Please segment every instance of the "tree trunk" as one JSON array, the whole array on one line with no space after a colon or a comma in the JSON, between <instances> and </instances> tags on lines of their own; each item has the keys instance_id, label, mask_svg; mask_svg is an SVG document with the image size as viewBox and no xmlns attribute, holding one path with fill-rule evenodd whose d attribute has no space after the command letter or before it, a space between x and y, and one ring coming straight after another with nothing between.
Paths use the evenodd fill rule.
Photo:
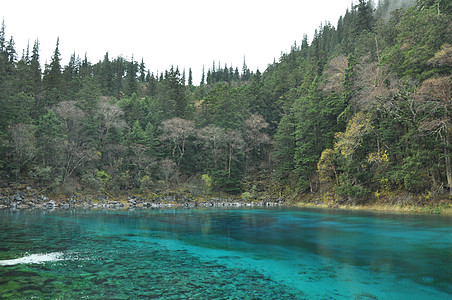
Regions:
<instances>
[{"instance_id":1,"label":"tree trunk","mask_svg":"<svg viewBox=\"0 0 452 300\"><path fill-rule=\"evenodd\" d=\"M449 189L450 194L452 195L452 170L450 157L449 146L450 143L449 138L450 131L449 126L446 125L445 132L445 147L444 151L445 157L445 162L446 174L447 182Z\"/></svg>"},{"instance_id":2,"label":"tree trunk","mask_svg":"<svg viewBox=\"0 0 452 300\"><path fill-rule=\"evenodd\" d=\"M231 146L230 149L229 157L228 168L228 178L230 178L231 172L231 164L232 158L233 146Z\"/></svg>"}]
</instances>

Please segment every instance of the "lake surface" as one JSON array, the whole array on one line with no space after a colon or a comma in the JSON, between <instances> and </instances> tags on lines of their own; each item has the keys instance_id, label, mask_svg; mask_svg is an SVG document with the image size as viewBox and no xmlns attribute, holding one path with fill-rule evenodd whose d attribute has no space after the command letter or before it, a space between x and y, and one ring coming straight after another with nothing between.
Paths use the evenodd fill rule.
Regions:
<instances>
[{"instance_id":1,"label":"lake surface","mask_svg":"<svg viewBox=\"0 0 452 300\"><path fill-rule=\"evenodd\" d=\"M281 208L283 209L195 209L112 211L76 210L48 211L44 210L0 211L0 299L34 298L89 299L140 299L147 298L180 299L416 299L450 299L452 292L452 218L443 216L388 214L347 211Z\"/></svg>"}]
</instances>

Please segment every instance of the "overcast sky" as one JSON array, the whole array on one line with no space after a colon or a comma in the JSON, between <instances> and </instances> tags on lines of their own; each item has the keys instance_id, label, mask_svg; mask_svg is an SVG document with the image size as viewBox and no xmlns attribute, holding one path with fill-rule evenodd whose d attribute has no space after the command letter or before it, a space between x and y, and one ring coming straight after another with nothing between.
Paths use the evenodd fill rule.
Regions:
<instances>
[{"instance_id":1,"label":"overcast sky","mask_svg":"<svg viewBox=\"0 0 452 300\"><path fill-rule=\"evenodd\" d=\"M248 68L254 71L258 68L262 72L266 69L267 65L280 57L281 52L286 52L296 40L299 45L305 33L311 41L315 29L324 21L329 21L335 26L340 15L344 15L353 0L279 0L275 1L259 0L157 0L127 0L123 1L85 0L16 0L2 2L0 12L5 21L7 38L13 36L20 57L29 40L31 49L35 39L40 41L40 59L42 64L49 61L59 36L62 64L66 65L73 52L83 58L86 52L89 61L95 63L102 59L108 50L111 59L120 55L129 59L134 55L134 60L141 62L142 57L147 68L154 72L167 70L173 65L183 69L192 68L195 84L200 80L203 64L207 70L214 60L223 67L225 63L241 69L245 55Z\"/></svg>"}]
</instances>

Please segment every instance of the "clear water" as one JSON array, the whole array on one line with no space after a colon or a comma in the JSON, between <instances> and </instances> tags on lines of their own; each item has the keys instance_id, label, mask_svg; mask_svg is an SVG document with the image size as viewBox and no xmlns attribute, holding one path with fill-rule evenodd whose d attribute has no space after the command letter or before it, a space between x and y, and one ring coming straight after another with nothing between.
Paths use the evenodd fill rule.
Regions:
<instances>
[{"instance_id":1,"label":"clear water","mask_svg":"<svg viewBox=\"0 0 452 300\"><path fill-rule=\"evenodd\" d=\"M427 299L452 299L452 221L451 217L368 213L326 210L288 209L176 209L172 210L111 211L48 211L42 210L0 211L0 299L137 299L150 298L173 299Z\"/></svg>"}]
</instances>

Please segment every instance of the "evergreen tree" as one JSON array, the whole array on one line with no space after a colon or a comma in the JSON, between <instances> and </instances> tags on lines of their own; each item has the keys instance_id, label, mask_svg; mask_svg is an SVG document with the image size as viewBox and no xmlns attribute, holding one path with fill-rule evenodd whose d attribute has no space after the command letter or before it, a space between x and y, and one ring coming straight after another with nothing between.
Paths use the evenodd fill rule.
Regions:
<instances>
[{"instance_id":1,"label":"evergreen tree","mask_svg":"<svg viewBox=\"0 0 452 300\"><path fill-rule=\"evenodd\" d=\"M129 137L129 141L128 141L131 145L138 144L144 145L146 142L146 134L144 130L142 128L139 121L137 119L133 124L133 125L130 131Z\"/></svg>"},{"instance_id":2,"label":"evergreen tree","mask_svg":"<svg viewBox=\"0 0 452 300\"><path fill-rule=\"evenodd\" d=\"M145 135L144 144L146 147L147 154L151 157L155 158L160 156L160 150L159 152L160 144L160 143L154 127L149 121L146 126L144 131Z\"/></svg>"},{"instance_id":3,"label":"evergreen tree","mask_svg":"<svg viewBox=\"0 0 452 300\"><path fill-rule=\"evenodd\" d=\"M3 19L2 26L0 29L0 71L2 74L0 76L8 76L13 75L15 69L16 57L16 53L14 41L13 37L10 37L10 41L8 43L6 40L5 24ZM2 78L5 79L7 78Z\"/></svg>"},{"instance_id":4,"label":"evergreen tree","mask_svg":"<svg viewBox=\"0 0 452 300\"><path fill-rule=\"evenodd\" d=\"M98 106L98 102L101 95L101 88L98 82L92 77L84 77L80 82L80 88L75 95L75 99L78 100L78 106L84 111L91 115L95 113Z\"/></svg>"},{"instance_id":5,"label":"evergreen tree","mask_svg":"<svg viewBox=\"0 0 452 300\"><path fill-rule=\"evenodd\" d=\"M86 52L83 60L80 65L80 60L77 56L77 63L76 63L78 71L79 71L79 76L81 80L86 79L84 78L92 77L93 72L91 64L88 60Z\"/></svg>"},{"instance_id":6,"label":"evergreen tree","mask_svg":"<svg viewBox=\"0 0 452 300\"><path fill-rule=\"evenodd\" d=\"M294 170L294 158L296 146L295 135L295 120L293 114L287 114L289 115L284 115L279 123L277 131L274 137L274 145L273 156L275 168L275 176L283 182L287 182L288 179L291 175Z\"/></svg>"},{"instance_id":7,"label":"evergreen tree","mask_svg":"<svg viewBox=\"0 0 452 300\"><path fill-rule=\"evenodd\" d=\"M62 82L61 69L60 60L61 62L59 47L59 39L58 37L54 52L50 64L46 68L43 80L44 87L46 91L50 91L53 89L60 91L62 86Z\"/></svg>"},{"instance_id":8,"label":"evergreen tree","mask_svg":"<svg viewBox=\"0 0 452 300\"><path fill-rule=\"evenodd\" d=\"M355 27L356 36L357 35L361 34L364 30L369 32L373 31L373 27L375 22L374 17L374 9L373 9L371 1L361 0L358 1L360 2L356 5L357 11Z\"/></svg>"},{"instance_id":9,"label":"evergreen tree","mask_svg":"<svg viewBox=\"0 0 452 300\"><path fill-rule=\"evenodd\" d=\"M203 64L202 75L200 85L201 86L203 86L205 83L205 71L204 66Z\"/></svg>"},{"instance_id":10,"label":"evergreen tree","mask_svg":"<svg viewBox=\"0 0 452 300\"><path fill-rule=\"evenodd\" d=\"M240 130L243 122L249 114L247 104L244 99L240 97L239 91L229 85L220 83L214 86L212 90L207 94L202 104L202 109L200 115L198 115L198 122L201 126L214 125L227 130Z\"/></svg>"},{"instance_id":11,"label":"evergreen tree","mask_svg":"<svg viewBox=\"0 0 452 300\"><path fill-rule=\"evenodd\" d=\"M386 48L382 56L382 62L399 75L406 78L410 78L421 81L426 79L436 72L434 66L429 64L428 62L440 48L445 43L452 43L452 36L447 32L451 17L443 14L438 14L435 5L425 9L413 8L408 9L401 20L398 26L400 30L395 40L396 44L391 47Z\"/></svg>"},{"instance_id":12,"label":"evergreen tree","mask_svg":"<svg viewBox=\"0 0 452 300\"><path fill-rule=\"evenodd\" d=\"M146 70L143 58L142 59L142 60L139 67L140 78L140 82L143 83L146 81Z\"/></svg>"},{"instance_id":13,"label":"evergreen tree","mask_svg":"<svg viewBox=\"0 0 452 300\"><path fill-rule=\"evenodd\" d=\"M123 86L123 78L125 69L124 64L124 59L121 57L117 57L112 63L113 74L112 95L118 99L118 100L121 98Z\"/></svg>"},{"instance_id":14,"label":"evergreen tree","mask_svg":"<svg viewBox=\"0 0 452 300\"><path fill-rule=\"evenodd\" d=\"M36 127L36 138L38 153L37 157L38 163L35 174L36 179L40 180L52 185L58 185L62 180L61 167L64 162L62 147L64 138L62 125L58 118L52 110L50 110L40 118Z\"/></svg>"},{"instance_id":15,"label":"evergreen tree","mask_svg":"<svg viewBox=\"0 0 452 300\"><path fill-rule=\"evenodd\" d=\"M189 69L188 84L190 87L194 85L193 84L192 71L190 67Z\"/></svg>"},{"instance_id":16,"label":"evergreen tree","mask_svg":"<svg viewBox=\"0 0 452 300\"><path fill-rule=\"evenodd\" d=\"M30 71L30 63L29 50L29 46L27 46L27 53L23 52L22 58L15 64L15 72L13 80L14 83L12 84L13 90L12 92L15 93L24 92L28 94L32 94L33 90L32 78L32 74Z\"/></svg>"},{"instance_id":17,"label":"evergreen tree","mask_svg":"<svg viewBox=\"0 0 452 300\"><path fill-rule=\"evenodd\" d=\"M126 82L126 94L130 96L131 95L138 92L138 85L136 76L137 72L137 65L132 56L131 63L130 61L127 65Z\"/></svg>"},{"instance_id":18,"label":"evergreen tree","mask_svg":"<svg viewBox=\"0 0 452 300\"><path fill-rule=\"evenodd\" d=\"M355 27L356 21L356 11L354 7L352 7L351 10L347 10L343 18L342 35L341 33L342 38L341 49L342 47L343 54L348 55L354 52L356 33Z\"/></svg>"},{"instance_id":19,"label":"evergreen tree","mask_svg":"<svg viewBox=\"0 0 452 300\"><path fill-rule=\"evenodd\" d=\"M242 81L247 81L250 77L251 73L246 64L246 62L245 57L244 57L242 69L242 72L241 77Z\"/></svg>"},{"instance_id":20,"label":"evergreen tree","mask_svg":"<svg viewBox=\"0 0 452 300\"><path fill-rule=\"evenodd\" d=\"M24 90L16 94L8 99L10 100L8 104L7 110L9 114L9 123L16 123L31 124L33 120L32 118L33 114L34 102L34 98L28 94Z\"/></svg>"},{"instance_id":21,"label":"evergreen tree","mask_svg":"<svg viewBox=\"0 0 452 300\"><path fill-rule=\"evenodd\" d=\"M111 96L115 95L114 90L114 69L113 71L111 60L110 62L108 51L104 56L103 60L100 64L100 71L98 75L101 89L103 95L107 95Z\"/></svg>"},{"instance_id":22,"label":"evergreen tree","mask_svg":"<svg viewBox=\"0 0 452 300\"><path fill-rule=\"evenodd\" d=\"M62 77L64 84L64 89L63 93L65 98L69 100L70 99L74 99L76 93L77 93L81 86L79 69L80 69L79 59L77 59L75 53L73 53L68 64L64 68L62 73Z\"/></svg>"},{"instance_id":23,"label":"evergreen tree","mask_svg":"<svg viewBox=\"0 0 452 300\"><path fill-rule=\"evenodd\" d=\"M10 67L8 70L9 74L12 74L14 70L14 66L17 61L17 53L15 47L15 43L13 37L10 37L9 43L8 41L5 51L6 49L7 60L8 64Z\"/></svg>"},{"instance_id":24,"label":"evergreen tree","mask_svg":"<svg viewBox=\"0 0 452 300\"><path fill-rule=\"evenodd\" d=\"M40 92L41 88L42 73L39 58L39 42L40 41L36 40L33 46L31 59L30 64L30 70L32 78L33 92L34 95L36 95Z\"/></svg>"},{"instance_id":25,"label":"evergreen tree","mask_svg":"<svg viewBox=\"0 0 452 300\"><path fill-rule=\"evenodd\" d=\"M176 117L182 118L184 117L187 105L187 97L185 91L185 87L182 81L182 78L178 68L171 67L170 70L165 72L165 78L157 85L157 93L158 95L153 104L153 124L158 124L164 120L170 119Z\"/></svg>"},{"instance_id":26,"label":"evergreen tree","mask_svg":"<svg viewBox=\"0 0 452 300\"><path fill-rule=\"evenodd\" d=\"M56 45L50 64L46 66L43 79L44 97L37 100L41 100L40 101L37 106L38 111L41 111L46 108L50 108L62 100L61 98L63 90L63 77L62 79L60 60L61 62L59 47L59 39L58 37Z\"/></svg>"},{"instance_id":27,"label":"evergreen tree","mask_svg":"<svg viewBox=\"0 0 452 300\"><path fill-rule=\"evenodd\" d=\"M1 29L0 27L0 51L2 54L6 52L6 37L5 26L5 22L3 18Z\"/></svg>"}]
</instances>

